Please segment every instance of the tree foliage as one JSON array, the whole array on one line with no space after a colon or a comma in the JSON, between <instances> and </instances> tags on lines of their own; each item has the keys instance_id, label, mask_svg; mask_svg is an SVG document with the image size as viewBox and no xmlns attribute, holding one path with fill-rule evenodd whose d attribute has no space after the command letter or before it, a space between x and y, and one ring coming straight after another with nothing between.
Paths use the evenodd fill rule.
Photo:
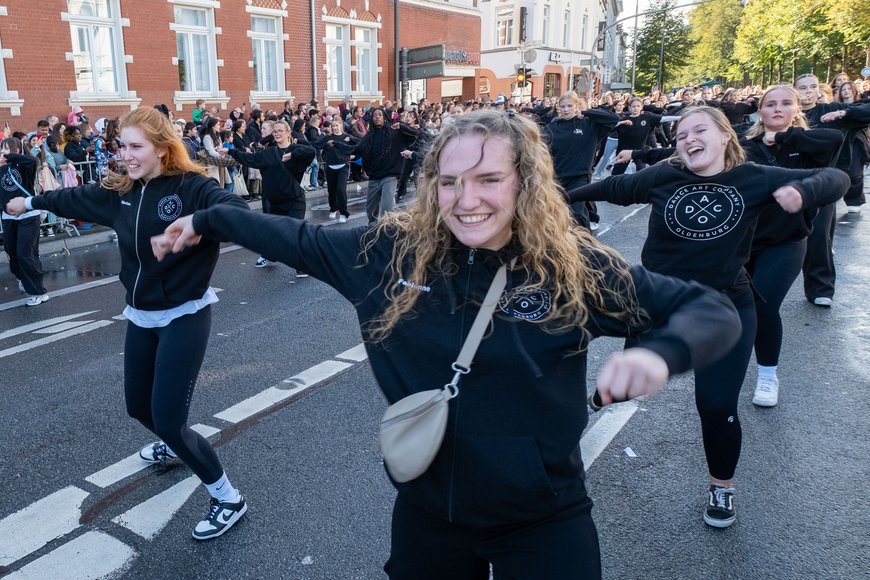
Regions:
<instances>
[{"instance_id":1,"label":"tree foliage","mask_svg":"<svg viewBox=\"0 0 870 580\"><path fill-rule=\"evenodd\" d=\"M636 90L641 92L650 90L661 82L667 88L679 77L682 69L688 64L692 41L690 35L690 27L673 7L677 4L675 0L657 0L651 4L649 10L654 12L646 17L643 27L638 32L636 62Z\"/></svg>"},{"instance_id":2,"label":"tree foliage","mask_svg":"<svg viewBox=\"0 0 870 580\"><path fill-rule=\"evenodd\" d=\"M870 64L870 0L717 0L711 0L688 11L688 25L673 7L685 0L657 0L649 10L671 9L649 14L638 34L637 59L637 90L645 91L657 84L662 30L665 34L663 78L666 89L676 83L683 85L713 79L740 84L746 79L758 84L792 80L795 75L813 70L823 81L842 70L854 78L863 66Z\"/></svg>"}]
</instances>

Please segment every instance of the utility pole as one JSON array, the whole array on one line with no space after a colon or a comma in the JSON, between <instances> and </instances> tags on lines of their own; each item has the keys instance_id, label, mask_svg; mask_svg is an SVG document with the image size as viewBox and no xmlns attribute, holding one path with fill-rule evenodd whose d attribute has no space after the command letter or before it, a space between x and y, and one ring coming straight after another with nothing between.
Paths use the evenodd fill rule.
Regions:
<instances>
[{"instance_id":1,"label":"utility pole","mask_svg":"<svg viewBox=\"0 0 870 580\"><path fill-rule=\"evenodd\" d=\"M660 52L659 75L658 83L660 92L664 94L663 81L663 74L664 52L665 30L663 21L662 26L662 35Z\"/></svg>"},{"instance_id":2,"label":"utility pole","mask_svg":"<svg viewBox=\"0 0 870 580\"><path fill-rule=\"evenodd\" d=\"M635 19L633 38L632 61L631 95L635 93L636 71L637 35L638 37L638 22L639 0L636 0Z\"/></svg>"}]
</instances>

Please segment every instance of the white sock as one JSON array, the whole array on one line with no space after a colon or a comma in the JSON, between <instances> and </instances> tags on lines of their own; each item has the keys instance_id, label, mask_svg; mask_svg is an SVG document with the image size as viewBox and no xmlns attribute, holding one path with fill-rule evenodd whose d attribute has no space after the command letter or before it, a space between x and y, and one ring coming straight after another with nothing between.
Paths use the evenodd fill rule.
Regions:
<instances>
[{"instance_id":1,"label":"white sock","mask_svg":"<svg viewBox=\"0 0 870 580\"><path fill-rule=\"evenodd\" d=\"M212 497L222 502L236 502L240 499L241 495L231 484L225 473L223 473L221 477L215 482L211 484L203 484L206 488Z\"/></svg>"},{"instance_id":2,"label":"white sock","mask_svg":"<svg viewBox=\"0 0 870 580\"><path fill-rule=\"evenodd\" d=\"M767 366L757 365L757 374L759 378L764 378L773 379L777 378L777 366Z\"/></svg>"}]
</instances>

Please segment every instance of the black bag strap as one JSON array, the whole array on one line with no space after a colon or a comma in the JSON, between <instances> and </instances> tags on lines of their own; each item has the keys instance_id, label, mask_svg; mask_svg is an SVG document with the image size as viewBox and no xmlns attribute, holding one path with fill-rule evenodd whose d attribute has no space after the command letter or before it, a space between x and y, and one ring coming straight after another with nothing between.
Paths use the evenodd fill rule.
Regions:
<instances>
[{"instance_id":1,"label":"black bag strap","mask_svg":"<svg viewBox=\"0 0 870 580\"><path fill-rule=\"evenodd\" d=\"M764 142L760 140L752 140L756 145L758 150L763 154L767 161L769 166L782 167L778 162L768 146Z\"/></svg>"}]
</instances>

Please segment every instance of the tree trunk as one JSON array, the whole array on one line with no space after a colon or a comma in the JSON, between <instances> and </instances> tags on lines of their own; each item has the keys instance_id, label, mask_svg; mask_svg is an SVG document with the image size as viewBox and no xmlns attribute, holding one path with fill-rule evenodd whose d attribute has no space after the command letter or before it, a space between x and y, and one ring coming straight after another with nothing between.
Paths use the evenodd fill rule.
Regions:
<instances>
[{"instance_id":1,"label":"tree trunk","mask_svg":"<svg viewBox=\"0 0 870 580\"><path fill-rule=\"evenodd\" d=\"M816 74L817 63L818 55L817 53L813 53L810 73L814 75Z\"/></svg>"},{"instance_id":2,"label":"tree trunk","mask_svg":"<svg viewBox=\"0 0 870 580\"><path fill-rule=\"evenodd\" d=\"M826 82L830 82L831 76L832 78L833 65L833 61L834 59L832 55L828 60L828 65L827 69Z\"/></svg>"},{"instance_id":3,"label":"tree trunk","mask_svg":"<svg viewBox=\"0 0 870 580\"><path fill-rule=\"evenodd\" d=\"M777 72L778 74L777 81L781 85L783 78L782 66L782 62L780 59L777 63Z\"/></svg>"},{"instance_id":4,"label":"tree trunk","mask_svg":"<svg viewBox=\"0 0 870 580\"><path fill-rule=\"evenodd\" d=\"M797 58L793 57L792 61L791 74L791 83L793 84L795 80L797 77Z\"/></svg>"}]
</instances>

